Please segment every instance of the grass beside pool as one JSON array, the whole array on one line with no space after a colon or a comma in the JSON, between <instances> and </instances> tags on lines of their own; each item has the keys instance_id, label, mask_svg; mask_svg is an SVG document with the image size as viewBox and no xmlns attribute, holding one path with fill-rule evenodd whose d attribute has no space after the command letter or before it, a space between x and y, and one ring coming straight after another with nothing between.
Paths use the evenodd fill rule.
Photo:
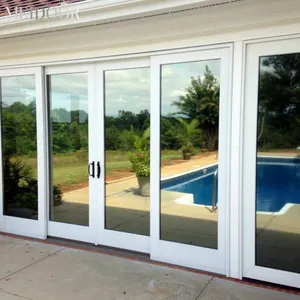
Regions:
<instances>
[{"instance_id":1,"label":"grass beside pool","mask_svg":"<svg viewBox=\"0 0 300 300\"><path fill-rule=\"evenodd\" d=\"M83 182L87 182L88 178L87 169L88 162L87 153L79 152L74 154L59 154L54 156L53 163L53 168L54 172L53 176L54 184L63 187L65 187L69 185L78 184ZM107 174L111 174L115 170L129 169L132 166L128 159L129 153L121 151L106 151L106 157L105 155L106 165L106 170ZM162 160L178 159L182 158L181 151L167 150L162 150ZM18 159L22 159L26 164L30 166L35 170L37 169L37 161L35 157L18 157Z\"/></svg>"},{"instance_id":2,"label":"grass beside pool","mask_svg":"<svg viewBox=\"0 0 300 300\"><path fill-rule=\"evenodd\" d=\"M181 150L176 150L178 151L172 150L163 150L161 154L163 162L164 160L177 159L182 159L182 154Z\"/></svg>"}]
</instances>

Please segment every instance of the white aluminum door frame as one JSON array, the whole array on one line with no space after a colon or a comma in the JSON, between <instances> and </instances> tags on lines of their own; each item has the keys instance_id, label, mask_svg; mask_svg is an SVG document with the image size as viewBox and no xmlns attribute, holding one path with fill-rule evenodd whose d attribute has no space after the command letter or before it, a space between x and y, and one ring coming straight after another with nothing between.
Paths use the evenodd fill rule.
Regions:
<instances>
[{"instance_id":1,"label":"white aluminum door frame","mask_svg":"<svg viewBox=\"0 0 300 300\"><path fill-rule=\"evenodd\" d=\"M150 67L150 58L138 58L134 59L130 58L131 59L124 59L111 62L98 63L95 65L96 69L96 80L95 84L96 88L97 108L97 116L98 116L96 128L97 128L95 138L98 141L97 146L98 152L97 161L100 161L101 169L105 171L105 153L104 134L105 94L104 72L111 70L124 70L129 69ZM150 237L136 234L117 231L113 230L105 229L105 172L101 172L101 175L99 185L101 188L96 205L95 203L96 208L99 213L99 217L98 228L96 236L96 244L98 244L140 252L149 253L150 251Z\"/></svg>"},{"instance_id":2,"label":"white aluminum door frame","mask_svg":"<svg viewBox=\"0 0 300 300\"><path fill-rule=\"evenodd\" d=\"M33 220L22 218L3 215L3 196L1 196L0 213L0 231L20 235L42 239L45 239L47 235L46 233L47 229L46 218L46 200L47 196L46 187L47 179L46 172L42 171L46 169L45 160L46 132L44 120L45 120L44 92L43 90L44 84L43 67L36 67L34 68L28 68L4 70L0 70L0 78L30 75L35 75L36 106L37 144L37 156L38 178L38 220ZM3 170L1 167L0 174L0 195L3 195ZM0 156L2 160L2 130L0 130Z\"/></svg>"},{"instance_id":3,"label":"white aluminum door frame","mask_svg":"<svg viewBox=\"0 0 300 300\"><path fill-rule=\"evenodd\" d=\"M295 287L300 288L300 274L258 266L255 265L255 243L256 215L255 207L256 197L256 151L257 137L256 133L257 129L258 88L259 80L259 59L261 56L276 55L294 53L300 53L300 38L288 39L275 41L252 43L247 44L246 53L245 95L244 108L243 150L244 149L243 157L243 248L243 276L256 279Z\"/></svg>"},{"instance_id":4,"label":"white aluminum door frame","mask_svg":"<svg viewBox=\"0 0 300 300\"><path fill-rule=\"evenodd\" d=\"M231 128L230 124L231 118L231 101L230 97L231 91L232 65L232 49L231 45L221 45L214 48L194 51L186 51L181 53L161 55L151 57L151 132L156 134L151 134L151 244L151 259L222 274L228 274L229 240L229 214L230 156ZM219 197L218 204L218 250L166 241L160 239L160 120L161 110L160 106L161 90L161 65L175 63L183 63L187 62L212 60L215 59L220 59L220 99L219 122L219 176L218 193Z\"/></svg>"},{"instance_id":5,"label":"white aluminum door frame","mask_svg":"<svg viewBox=\"0 0 300 300\"><path fill-rule=\"evenodd\" d=\"M51 189L49 179L47 183L47 205L48 235L50 236L87 242L91 243L95 243L95 234L97 227L96 202L96 195L99 194L99 179L93 178L89 176L89 226L78 225L60 222L50 221L49 210L50 200L49 193ZM88 127L89 135L89 163L96 160L96 154L97 156L96 148L95 135L97 131L96 128L96 121L97 115L95 114L96 104L94 80L95 78L95 69L93 64L75 64L71 65L53 66L45 67L45 76L60 74L65 74L88 73L88 110L89 122ZM49 166L50 158L48 148L47 146L47 166ZM50 175L48 167L46 170L47 175ZM45 84L45 93L48 87ZM47 121L49 117L48 117L43 120ZM49 146L49 140L46 142ZM47 105L49 102L47 98ZM49 139L47 131L47 138ZM88 164L87 169L88 171Z\"/></svg>"}]
</instances>

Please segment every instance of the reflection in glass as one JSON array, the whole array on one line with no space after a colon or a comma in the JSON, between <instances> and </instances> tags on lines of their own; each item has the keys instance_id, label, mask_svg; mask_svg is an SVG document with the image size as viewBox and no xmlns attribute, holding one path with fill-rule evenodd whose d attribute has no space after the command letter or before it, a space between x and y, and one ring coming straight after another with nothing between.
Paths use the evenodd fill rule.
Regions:
<instances>
[{"instance_id":1,"label":"reflection in glass","mask_svg":"<svg viewBox=\"0 0 300 300\"><path fill-rule=\"evenodd\" d=\"M219 92L220 60L215 60L204 61L163 65L161 69L161 200L160 231L162 240L170 241L216 249L218 248L217 239L218 216L217 203L217 170L218 166L217 159L219 123ZM215 201L216 205L211 204Z\"/></svg>"},{"instance_id":2,"label":"reflection in glass","mask_svg":"<svg viewBox=\"0 0 300 300\"><path fill-rule=\"evenodd\" d=\"M37 169L37 146L36 123L36 106L35 75L28 75L26 76L6 77L1 79L1 117L2 139L2 157L3 179L3 206L5 215L31 219L38 219L38 192Z\"/></svg>"},{"instance_id":3,"label":"reflection in glass","mask_svg":"<svg viewBox=\"0 0 300 300\"><path fill-rule=\"evenodd\" d=\"M256 265L271 268L300 273L300 142L300 54L287 54L260 58L260 71L258 101L257 146L256 199Z\"/></svg>"},{"instance_id":4,"label":"reflection in glass","mask_svg":"<svg viewBox=\"0 0 300 300\"><path fill-rule=\"evenodd\" d=\"M150 106L150 72L149 68L134 69L107 71L105 73L105 164L106 168L105 177L106 184L105 189L105 228L107 229L143 235L149 235L150 231L149 211L150 207L150 118L149 110Z\"/></svg>"},{"instance_id":5,"label":"reflection in glass","mask_svg":"<svg viewBox=\"0 0 300 300\"><path fill-rule=\"evenodd\" d=\"M50 147L50 167L51 185L50 220L59 222L89 226L89 192L87 168L88 164L88 82L86 73L78 73L76 74L68 74L50 75L47 77L48 85L49 125Z\"/></svg>"}]
</instances>

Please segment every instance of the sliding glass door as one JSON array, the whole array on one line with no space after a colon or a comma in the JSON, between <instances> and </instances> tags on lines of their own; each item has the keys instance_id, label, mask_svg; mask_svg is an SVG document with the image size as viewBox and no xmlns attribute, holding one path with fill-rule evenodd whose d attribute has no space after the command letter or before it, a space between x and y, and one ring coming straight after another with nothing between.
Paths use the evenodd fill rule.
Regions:
<instances>
[{"instance_id":1,"label":"sliding glass door","mask_svg":"<svg viewBox=\"0 0 300 300\"><path fill-rule=\"evenodd\" d=\"M230 112L230 104L228 96L230 82L229 59L229 48L217 49L153 57L151 61L152 75L152 90L151 131L157 133L151 136L151 174L153 179L151 189L152 196L151 209L151 242L152 248L151 255L153 259L224 274L226 261L225 253L226 243L225 237L226 229L226 203L228 199L227 180L228 176L228 124L227 119Z\"/></svg>"},{"instance_id":2,"label":"sliding glass door","mask_svg":"<svg viewBox=\"0 0 300 300\"><path fill-rule=\"evenodd\" d=\"M299 129L300 111L300 39L292 39L248 45L247 50L244 137L244 191L243 195L244 213L244 276L257 279L296 287L300 287L300 160L300 133Z\"/></svg>"},{"instance_id":3,"label":"sliding glass door","mask_svg":"<svg viewBox=\"0 0 300 300\"><path fill-rule=\"evenodd\" d=\"M100 166L103 166L101 174L101 181L102 193L96 196L99 209L104 217L100 221L101 226L98 235L98 243L143 252L150 252L150 201L151 197L150 190L150 106L150 61L146 59L132 59L97 65L97 97L99 108L99 117L97 139L99 139Z\"/></svg>"},{"instance_id":4,"label":"sliding glass door","mask_svg":"<svg viewBox=\"0 0 300 300\"><path fill-rule=\"evenodd\" d=\"M46 185L45 158L45 126L44 122L45 111L42 87L43 77L42 68L25 68L21 70L10 70L0 73L1 124L1 164L0 177L1 179L0 190L2 202L0 206L0 224L1 230L8 232L41 238L45 238L46 234L46 211L45 207L46 201Z\"/></svg>"},{"instance_id":5,"label":"sliding glass door","mask_svg":"<svg viewBox=\"0 0 300 300\"><path fill-rule=\"evenodd\" d=\"M75 66L46 68L47 113L48 127L48 196L49 201L48 205L49 213L48 235L53 236L79 240L90 242L94 242L94 237L91 225L91 219L92 195L97 193L97 185L94 186L94 193L90 192L93 181L97 179L95 176L95 159L92 149L96 152L96 139L92 138L93 122L96 117L94 106L93 87L92 83L93 77L93 70L86 65Z\"/></svg>"}]
</instances>

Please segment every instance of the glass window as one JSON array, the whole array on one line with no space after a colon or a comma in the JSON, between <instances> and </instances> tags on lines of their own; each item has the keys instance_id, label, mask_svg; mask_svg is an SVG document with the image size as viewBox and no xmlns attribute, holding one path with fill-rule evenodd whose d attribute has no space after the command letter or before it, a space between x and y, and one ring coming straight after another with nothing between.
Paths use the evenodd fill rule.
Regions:
<instances>
[{"instance_id":1,"label":"glass window","mask_svg":"<svg viewBox=\"0 0 300 300\"><path fill-rule=\"evenodd\" d=\"M133 69L106 71L105 74L105 167L106 171L105 179L106 183L105 188L105 228L107 229L143 235L149 235L150 231L149 211L150 209L150 115L149 111L150 107L150 68L138 68Z\"/></svg>"},{"instance_id":2,"label":"glass window","mask_svg":"<svg viewBox=\"0 0 300 300\"><path fill-rule=\"evenodd\" d=\"M30 219L38 219L38 196L37 145L36 122L36 102L35 79L35 75L27 75L25 76L18 76L1 78L1 111L2 145L3 195L3 199L4 215Z\"/></svg>"},{"instance_id":3,"label":"glass window","mask_svg":"<svg viewBox=\"0 0 300 300\"><path fill-rule=\"evenodd\" d=\"M257 135L256 195L256 265L271 268L300 273L300 53L260 57L259 66L260 73L259 80Z\"/></svg>"},{"instance_id":4,"label":"glass window","mask_svg":"<svg viewBox=\"0 0 300 300\"><path fill-rule=\"evenodd\" d=\"M48 83L49 127L50 145L50 179L51 183L50 220L52 221L89 226L89 180L87 171L88 161L88 81L86 73L78 73L76 74L66 74L50 75L47 77Z\"/></svg>"},{"instance_id":5,"label":"glass window","mask_svg":"<svg viewBox=\"0 0 300 300\"><path fill-rule=\"evenodd\" d=\"M220 60L200 61L161 65L161 115L160 119L161 133L161 165L160 238L164 240L204 247L218 249L218 210L217 206L218 160L219 110L219 96Z\"/></svg>"}]
</instances>

